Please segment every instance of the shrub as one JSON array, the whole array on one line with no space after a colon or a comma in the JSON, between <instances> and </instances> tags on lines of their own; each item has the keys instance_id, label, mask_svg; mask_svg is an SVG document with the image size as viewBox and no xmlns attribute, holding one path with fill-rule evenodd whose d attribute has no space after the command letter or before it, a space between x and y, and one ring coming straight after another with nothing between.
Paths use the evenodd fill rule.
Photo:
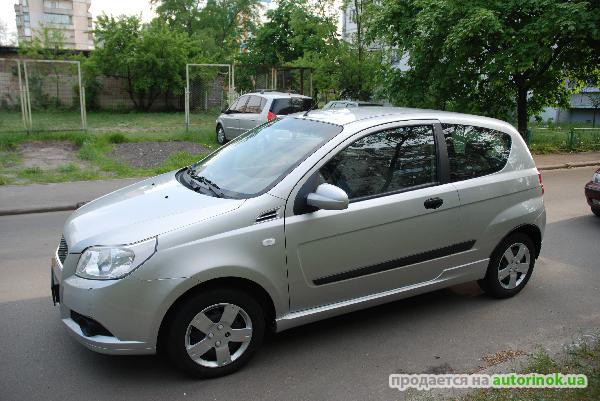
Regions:
<instances>
[{"instance_id":1,"label":"shrub","mask_svg":"<svg viewBox=\"0 0 600 401\"><path fill-rule=\"evenodd\" d=\"M116 133L109 135L109 137L108 138L110 143L117 144L128 142L128 140L126 136L121 133Z\"/></svg>"}]
</instances>

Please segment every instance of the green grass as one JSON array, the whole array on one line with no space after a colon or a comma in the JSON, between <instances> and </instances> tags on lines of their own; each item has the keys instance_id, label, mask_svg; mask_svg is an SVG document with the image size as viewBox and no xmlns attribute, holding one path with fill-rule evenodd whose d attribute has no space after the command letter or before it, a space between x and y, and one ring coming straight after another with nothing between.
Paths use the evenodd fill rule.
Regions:
<instances>
[{"instance_id":1,"label":"green grass","mask_svg":"<svg viewBox=\"0 0 600 401\"><path fill-rule=\"evenodd\" d=\"M185 131L185 118L183 112L141 112L87 111L87 126L90 131L135 133L142 132L153 132L157 133ZM58 110L32 110L33 131L64 131L81 129L81 116L79 110L70 111ZM21 132L25 130L20 111L13 111L1 110L0 115L0 134L8 132ZM209 113L191 114L191 126L195 129L209 127L214 130L215 121L218 111Z\"/></svg>"},{"instance_id":2,"label":"green grass","mask_svg":"<svg viewBox=\"0 0 600 401\"><path fill-rule=\"evenodd\" d=\"M503 401L507 400L520 401L563 401L586 400L600 400L600 338L596 338L594 342L571 348L568 352L555 358L550 357L546 352L540 349L533 354L528 360L519 373L523 374L532 373L548 374L556 372L566 374L585 374L588 379L588 387L583 389L529 389L525 388L517 389L482 389L474 391L460 400L465 401Z\"/></svg>"},{"instance_id":3,"label":"green grass","mask_svg":"<svg viewBox=\"0 0 600 401\"><path fill-rule=\"evenodd\" d=\"M197 160L200 156L184 153L174 154L159 167L151 169L134 168L107 156L115 144L130 142L157 141L189 141L199 143L210 149L216 148L214 128L217 111L200 114L191 114L191 128L186 132L183 112L163 113L159 112L145 113L133 112L91 111L87 112L88 132L77 131L80 127L80 115L78 111L33 111L34 131L28 134L24 132L20 112L3 110L0 114L0 185L14 183L25 184L33 182L56 182L77 180L144 176L168 171ZM566 124L547 126L533 124L530 146L533 153L543 153L589 151L600 151L600 128L592 130L579 130L580 126ZM19 168L20 156L16 151L20 142L29 140L42 141L70 141L79 148L78 157L87 163L68 164L55 169L34 171Z\"/></svg>"},{"instance_id":4,"label":"green grass","mask_svg":"<svg viewBox=\"0 0 600 401\"><path fill-rule=\"evenodd\" d=\"M154 168L135 168L108 156L115 144L128 142L163 141L186 141L198 143L211 150L217 147L214 131L214 115L197 115L198 119L204 123L193 126L187 132L182 126L164 130L144 129L151 121L145 116L139 116L134 113L116 115L111 113L104 116L107 127L113 125L120 117L134 115L140 125L138 130L128 129L113 131L98 130L85 132L34 132L30 134L23 132L0 133L0 185L57 182L145 176L153 175L173 170L192 163L199 159L204 155L182 152L173 154L159 166ZM69 141L78 147L78 157L84 163L69 163L54 169L24 168L19 166L20 156L17 151L19 144L24 141ZM168 113L158 113L160 119L166 123L174 119L173 115ZM6 112L1 112L0 117L6 116ZM121 127L126 127L129 122Z\"/></svg>"}]
</instances>

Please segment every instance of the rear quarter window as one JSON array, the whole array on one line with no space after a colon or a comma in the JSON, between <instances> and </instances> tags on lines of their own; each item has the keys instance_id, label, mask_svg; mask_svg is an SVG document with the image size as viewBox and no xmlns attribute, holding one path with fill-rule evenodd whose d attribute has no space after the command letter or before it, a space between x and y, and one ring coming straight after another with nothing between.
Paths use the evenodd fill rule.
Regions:
<instances>
[{"instance_id":1,"label":"rear quarter window","mask_svg":"<svg viewBox=\"0 0 600 401\"><path fill-rule=\"evenodd\" d=\"M502 170L506 165L511 149L511 136L506 133L492 129L468 125L442 124L443 131L447 148L450 167L450 177L453 182L465 180L491 174Z\"/></svg>"}]
</instances>

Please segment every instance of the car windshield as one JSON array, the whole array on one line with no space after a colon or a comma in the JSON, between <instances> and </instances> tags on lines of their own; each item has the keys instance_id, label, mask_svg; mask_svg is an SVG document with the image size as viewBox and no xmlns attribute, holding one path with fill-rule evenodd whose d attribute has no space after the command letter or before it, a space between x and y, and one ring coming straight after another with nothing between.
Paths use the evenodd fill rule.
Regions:
<instances>
[{"instance_id":1,"label":"car windshield","mask_svg":"<svg viewBox=\"0 0 600 401\"><path fill-rule=\"evenodd\" d=\"M337 125L295 118L284 118L260 126L249 131L204 159L191 166L186 172L187 182L198 181L213 195L235 198L249 198L266 192L318 148L342 131L342 127Z\"/></svg>"}]
</instances>

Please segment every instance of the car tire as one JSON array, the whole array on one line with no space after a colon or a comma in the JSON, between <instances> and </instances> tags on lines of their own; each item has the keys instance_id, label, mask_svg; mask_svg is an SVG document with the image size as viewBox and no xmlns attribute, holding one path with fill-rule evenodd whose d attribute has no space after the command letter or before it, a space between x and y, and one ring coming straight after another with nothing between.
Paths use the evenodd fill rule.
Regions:
<instances>
[{"instance_id":1,"label":"car tire","mask_svg":"<svg viewBox=\"0 0 600 401\"><path fill-rule=\"evenodd\" d=\"M225 133L224 128L219 124L216 129L216 139L219 144L222 145L226 144L228 142Z\"/></svg>"},{"instance_id":2,"label":"car tire","mask_svg":"<svg viewBox=\"0 0 600 401\"><path fill-rule=\"evenodd\" d=\"M250 295L239 290L225 289L212 289L195 294L180 305L175 311L169 324L162 344L169 358L175 366L184 372L196 378L207 379L227 375L240 369L255 353L260 348L265 332L265 314L259 303ZM235 337L237 341L231 341Z\"/></svg>"},{"instance_id":3,"label":"car tire","mask_svg":"<svg viewBox=\"0 0 600 401\"><path fill-rule=\"evenodd\" d=\"M507 237L496 247L491 256L485 277L477 282L485 293L496 298L508 298L514 296L522 290L529 280L533 272L536 252L535 245L529 236L523 233L515 233Z\"/></svg>"},{"instance_id":4,"label":"car tire","mask_svg":"<svg viewBox=\"0 0 600 401\"><path fill-rule=\"evenodd\" d=\"M598 217L600 217L600 208L591 208L591 210L593 213L594 214Z\"/></svg>"}]
</instances>

